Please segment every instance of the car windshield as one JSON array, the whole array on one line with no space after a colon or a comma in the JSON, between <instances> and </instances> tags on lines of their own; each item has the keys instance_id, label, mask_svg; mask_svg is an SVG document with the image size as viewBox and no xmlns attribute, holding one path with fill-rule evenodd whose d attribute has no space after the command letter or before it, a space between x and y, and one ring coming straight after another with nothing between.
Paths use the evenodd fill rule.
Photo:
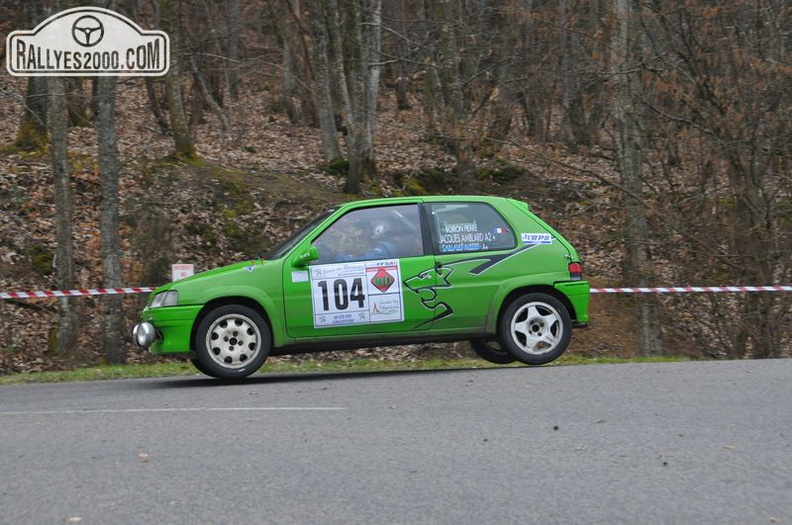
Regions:
<instances>
[{"instance_id":1,"label":"car windshield","mask_svg":"<svg viewBox=\"0 0 792 525\"><path fill-rule=\"evenodd\" d=\"M268 251L264 258L268 260L272 260L281 258L293 248L297 244L301 241L321 222L336 210L336 208L331 208L322 213L281 243Z\"/></svg>"}]
</instances>

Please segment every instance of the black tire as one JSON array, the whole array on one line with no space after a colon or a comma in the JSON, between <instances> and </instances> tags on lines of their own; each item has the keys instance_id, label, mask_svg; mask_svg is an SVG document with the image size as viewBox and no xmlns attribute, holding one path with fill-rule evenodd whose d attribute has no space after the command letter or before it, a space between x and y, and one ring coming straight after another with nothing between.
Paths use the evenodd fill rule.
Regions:
<instances>
[{"instance_id":1,"label":"black tire","mask_svg":"<svg viewBox=\"0 0 792 525\"><path fill-rule=\"evenodd\" d=\"M190 358L190 361L195 368L200 372L206 375L210 375L209 373L204 367L200 360L196 358Z\"/></svg>"},{"instance_id":2,"label":"black tire","mask_svg":"<svg viewBox=\"0 0 792 525\"><path fill-rule=\"evenodd\" d=\"M198 370L212 377L226 379L241 379L257 371L264 363L270 352L272 341L270 331L260 314L250 308L239 305L227 305L214 309L206 315L198 326L195 336L195 346L196 356L193 362Z\"/></svg>"},{"instance_id":3,"label":"black tire","mask_svg":"<svg viewBox=\"0 0 792 525\"><path fill-rule=\"evenodd\" d=\"M517 360L512 353L502 347L496 339L477 338L469 341L470 344L475 353L482 359L491 363L504 365L512 363Z\"/></svg>"},{"instance_id":4,"label":"black tire","mask_svg":"<svg viewBox=\"0 0 792 525\"><path fill-rule=\"evenodd\" d=\"M509 304L499 321L499 339L504 347L520 362L530 365L539 365L548 363L560 357L568 346L571 338L572 325L569 313L562 303L552 296L542 293L530 293L519 297Z\"/></svg>"}]
</instances>

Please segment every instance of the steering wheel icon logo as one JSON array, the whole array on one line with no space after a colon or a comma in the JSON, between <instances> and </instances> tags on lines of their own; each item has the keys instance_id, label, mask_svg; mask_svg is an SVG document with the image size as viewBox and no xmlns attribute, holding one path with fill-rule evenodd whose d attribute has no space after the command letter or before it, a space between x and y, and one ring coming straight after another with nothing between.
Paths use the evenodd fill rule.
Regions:
<instances>
[{"instance_id":1,"label":"steering wheel icon logo","mask_svg":"<svg viewBox=\"0 0 792 525\"><path fill-rule=\"evenodd\" d=\"M85 15L76 20L72 26L72 36L75 42L85 47L91 47L99 43L102 39L104 35L104 27L100 20L95 17L90 15Z\"/></svg>"}]
</instances>

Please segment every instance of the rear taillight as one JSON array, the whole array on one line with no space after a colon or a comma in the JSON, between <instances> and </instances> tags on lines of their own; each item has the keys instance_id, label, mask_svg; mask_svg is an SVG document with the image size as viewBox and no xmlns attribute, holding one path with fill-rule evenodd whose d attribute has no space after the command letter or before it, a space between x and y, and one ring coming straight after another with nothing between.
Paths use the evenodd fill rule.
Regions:
<instances>
[{"instance_id":1,"label":"rear taillight","mask_svg":"<svg viewBox=\"0 0 792 525\"><path fill-rule=\"evenodd\" d=\"M583 271L582 266L579 262L571 262L568 266L571 281L572 280L582 280L582 275Z\"/></svg>"}]
</instances>

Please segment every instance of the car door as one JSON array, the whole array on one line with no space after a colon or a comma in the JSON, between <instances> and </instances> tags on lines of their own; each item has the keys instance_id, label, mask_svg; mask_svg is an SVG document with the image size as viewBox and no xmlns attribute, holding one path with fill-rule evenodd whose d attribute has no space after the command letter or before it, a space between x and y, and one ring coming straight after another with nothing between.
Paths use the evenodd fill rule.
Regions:
<instances>
[{"instance_id":1,"label":"car door","mask_svg":"<svg viewBox=\"0 0 792 525\"><path fill-rule=\"evenodd\" d=\"M511 226L497 210L488 203L478 202L439 202L426 205L436 259L436 301L444 311L444 315L435 320L433 329L476 333L484 330L492 298L504 279L515 273L515 255L519 254L521 247Z\"/></svg>"},{"instance_id":2,"label":"car door","mask_svg":"<svg viewBox=\"0 0 792 525\"><path fill-rule=\"evenodd\" d=\"M425 285L429 289L434 282L432 271L434 258L425 247L429 244L418 203L356 208L341 215L315 235L309 236L293 253L284 266L284 300L286 324L289 336L296 338L338 338L423 330L429 327L433 311L423 305L421 291ZM318 258L306 266L300 267L299 258L314 249ZM409 289L405 282L410 282L419 291Z\"/></svg>"}]
</instances>

